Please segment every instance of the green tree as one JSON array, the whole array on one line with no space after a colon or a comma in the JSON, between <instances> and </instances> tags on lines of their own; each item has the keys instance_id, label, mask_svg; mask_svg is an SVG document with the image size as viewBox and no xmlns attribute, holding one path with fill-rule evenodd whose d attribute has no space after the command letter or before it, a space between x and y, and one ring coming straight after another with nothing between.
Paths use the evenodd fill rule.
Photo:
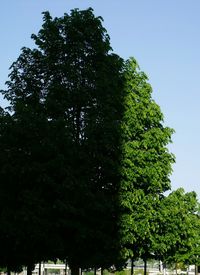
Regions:
<instances>
[{"instance_id":1,"label":"green tree","mask_svg":"<svg viewBox=\"0 0 200 275\"><path fill-rule=\"evenodd\" d=\"M180 188L171 193L166 197L161 200L159 216L158 222L159 226L159 233L157 236L157 246L155 250L159 259L166 263L179 263L181 262L187 265L192 264L197 264L199 255L199 243L200 221L198 214L199 209L199 205L196 193L194 192L185 193L184 188Z\"/></svg>"},{"instance_id":2,"label":"green tree","mask_svg":"<svg viewBox=\"0 0 200 275\"><path fill-rule=\"evenodd\" d=\"M37 35L31 35L36 45L35 49L23 48L19 57L11 67L10 79L7 83L8 89L2 92L10 104L8 113L1 112L0 141L2 152L0 159L0 168L2 197L0 222L2 226L0 239L6 252L2 260L2 264L13 269L17 266L26 265L31 266L43 260L60 258L66 260L72 268L76 274L79 268L98 267L108 268L112 265L121 266L128 257L135 259L141 256L146 263L147 258L152 256L156 232L155 219L163 192L170 188L169 176L174 158L167 150L167 146L171 139L172 129L163 126L163 116L158 105L152 99L150 86L144 73L140 71L134 58L126 62L112 52L108 35L102 24L102 18L94 16L92 9L81 11L76 9L60 18L52 18L49 12L45 12L42 27Z\"/></svg>"},{"instance_id":3,"label":"green tree","mask_svg":"<svg viewBox=\"0 0 200 275\"><path fill-rule=\"evenodd\" d=\"M152 98L152 89L145 74L141 72L136 61L132 58L126 62L124 71L126 84L125 85L124 103L125 109L121 127L122 127L121 146L122 146L121 167L121 177L119 198L121 215L121 239L124 249L123 254L133 259L140 257L145 261L152 256L156 230L156 226L155 219L160 199L163 193L170 188L170 181L169 176L172 170L171 165L174 161L174 156L168 152L167 146L170 141L173 130L163 125L163 115L159 107Z\"/></svg>"},{"instance_id":4,"label":"green tree","mask_svg":"<svg viewBox=\"0 0 200 275\"><path fill-rule=\"evenodd\" d=\"M2 93L10 103L9 110L10 123L1 135L3 152L1 160L1 174L4 178L1 183L1 189L11 192L14 199L10 205L2 203L2 211L6 213L5 224L9 218L9 211L15 214L16 219L11 222L10 228L15 227L17 231L4 233L9 235L13 234L8 248L19 252L18 264L31 265L42 260L59 258L66 259L74 271L81 267L109 267L114 264L118 264L116 235L117 229L116 198L118 193L120 140L120 124L123 112L123 60L116 55L112 53L107 32L102 26L102 18L94 16L92 9L81 11L76 9L60 18L52 18L48 12L44 12L44 23L38 35L32 35L37 47L36 49L23 48L18 60L11 66L10 79L7 83L8 89ZM11 266L15 260L13 251L13 258L9 253L5 253L5 264Z\"/></svg>"},{"instance_id":5,"label":"green tree","mask_svg":"<svg viewBox=\"0 0 200 275\"><path fill-rule=\"evenodd\" d=\"M36 115L30 107L29 110L21 110L20 115L16 112L11 115L4 113L1 118L1 134L0 138L1 154L1 185L1 237L4 254L1 258L5 265L14 270L19 266L26 265L31 266L43 256L45 260L47 256L47 251L51 251L49 245L49 238L53 241L55 237L53 233L53 222L50 217L51 206L47 199L54 196L54 190L46 191L51 187L53 176L51 172L59 159L53 159L56 162L53 164L52 157L53 151L51 146L47 143L46 136L48 134L44 120L41 115ZM56 241L54 248L56 251Z\"/></svg>"}]
</instances>

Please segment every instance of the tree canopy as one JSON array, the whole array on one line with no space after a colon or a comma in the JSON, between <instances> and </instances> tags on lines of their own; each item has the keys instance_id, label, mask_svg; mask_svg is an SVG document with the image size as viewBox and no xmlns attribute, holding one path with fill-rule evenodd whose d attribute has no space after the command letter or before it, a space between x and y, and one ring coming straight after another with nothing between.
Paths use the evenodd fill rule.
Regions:
<instances>
[{"instance_id":1,"label":"tree canopy","mask_svg":"<svg viewBox=\"0 0 200 275\"><path fill-rule=\"evenodd\" d=\"M75 9L61 17L52 18L49 12L43 12L43 24L38 33L31 35L36 47L32 49L23 47L19 58L12 64L6 91L0 91L10 104L5 110L0 109L0 242L1 246L0 264L15 272L24 265L32 268L36 262L59 259L67 261L72 269L98 267L107 268L114 266L118 268L123 267L128 258L136 259L140 257L145 261L152 256L165 259L169 256L177 257L187 246L194 228L188 234L187 244L174 235L175 226L178 211L184 209L177 222L184 218L194 223L199 229L199 219L195 212L196 202L193 193L184 196L180 190L165 198L163 193L170 189L170 176L174 159L167 146L171 141L172 129L165 126L162 112L152 97L152 90L147 77L140 69L135 59L124 60L112 51L108 34L102 24L103 18L94 16L93 9L81 10ZM170 208L174 206L172 218L168 223ZM175 245L180 244L180 252L174 253ZM193 245L195 253L199 253L199 245ZM176 208L180 196L180 208ZM165 236L162 235L160 230L165 230ZM171 231L164 227L169 224Z\"/></svg>"},{"instance_id":2,"label":"tree canopy","mask_svg":"<svg viewBox=\"0 0 200 275\"><path fill-rule=\"evenodd\" d=\"M159 206L159 213L157 216L159 225L156 243L155 251L156 257L166 263L177 263L181 262L187 264L193 264L198 263L197 251L199 251L199 243L200 221L198 213L199 211L199 205L196 193L192 192L185 193L184 188L180 188L170 193L167 197L163 198Z\"/></svg>"},{"instance_id":3,"label":"tree canopy","mask_svg":"<svg viewBox=\"0 0 200 275\"><path fill-rule=\"evenodd\" d=\"M52 18L48 12L44 12L43 25L38 35L32 35L36 45L35 49L23 48L18 60L11 66L10 79L7 83L8 89L2 92L10 103L7 114L2 113L1 142L3 153L1 159L1 174L4 178L1 182L1 189L5 191L5 196L1 203L6 222L11 216L9 212L13 213L17 220L11 220L9 226L10 230L5 233L11 241L4 244L8 249L4 264L13 265L15 251L20 249L20 264L31 264L41 260L58 258L67 259L68 263L79 267L98 266L107 267L113 265L116 258L115 246L116 224L115 220L116 214L115 198L117 193L120 125L123 107L122 102L123 83L122 70L123 62L120 57L112 53L107 33L102 24L102 18L94 16L92 9L81 11L76 9L60 18ZM14 226L17 232L10 232ZM3 229L5 219L1 219ZM8 189L13 195L8 195ZM6 237L2 231L2 238ZM41 245L43 249L38 249ZM13 248L13 258L11 252Z\"/></svg>"},{"instance_id":4,"label":"tree canopy","mask_svg":"<svg viewBox=\"0 0 200 275\"><path fill-rule=\"evenodd\" d=\"M153 250L154 237L156 230L156 224L155 219L159 204L160 198L166 190L170 190L170 181L169 177L172 171L171 165L174 161L174 157L168 150L167 146L170 141L173 130L163 125L163 115L159 107L152 98L152 89L145 74L140 70L136 61L132 58L125 63L125 74L124 113L121 126L122 130L121 140L122 151L120 167L121 171L121 176L119 197L119 201L121 209L121 238L124 249L122 253L136 260L139 256L145 260L152 256Z\"/></svg>"}]
</instances>

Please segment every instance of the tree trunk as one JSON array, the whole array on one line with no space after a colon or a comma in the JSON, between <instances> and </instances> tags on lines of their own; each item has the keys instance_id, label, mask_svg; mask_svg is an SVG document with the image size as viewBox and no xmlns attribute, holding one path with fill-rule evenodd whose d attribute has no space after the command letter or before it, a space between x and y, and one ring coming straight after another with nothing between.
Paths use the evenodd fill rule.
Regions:
<instances>
[{"instance_id":1,"label":"tree trunk","mask_svg":"<svg viewBox=\"0 0 200 275\"><path fill-rule=\"evenodd\" d=\"M7 267L7 275L11 275L11 272L9 267Z\"/></svg>"},{"instance_id":2,"label":"tree trunk","mask_svg":"<svg viewBox=\"0 0 200 275\"><path fill-rule=\"evenodd\" d=\"M131 275L135 274L134 273L134 261L132 257L131 259Z\"/></svg>"},{"instance_id":3,"label":"tree trunk","mask_svg":"<svg viewBox=\"0 0 200 275\"><path fill-rule=\"evenodd\" d=\"M81 275L81 269L79 267L75 266L70 266L71 271L71 275Z\"/></svg>"},{"instance_id":4,"label":"tree trunk","mask_svg":"<svg viewBox=\"0 0 200 275\"><path fill-rule=\"evenodd\" d=\"M33 266L29 265L27 267L27 275L32 275L32 267Z\"/></svg>"},{"instance_id":5,"label":"tree trunk","mask_svg":"<svg viewBox=\"0 0 200 275\"><path fill-rule=\"evenodd\" d=\"M104 271L103 267L102 269L101 267L101 275L103 275Z\"/></svg>"},{"instance_id":6,"label":"tree trunk","mask_svg":"<svg viewBox=\"0 0 200 275\"><path fill-rule=\"evenodd\" d=\"M65 266L64 275L67 275L67 260L65 260Z\"/></svg>"},{"instance_id":7,"label":"tree trunk","mask_svg":"<svg viewBox=\"0 0 200 275\"><path fill-rule=\"evenodd\" d=\"M96 271L97 271L95 266L94 271L94 275L96 275Z\"/></svg>"},{"instance_id":8,"label":"tree trunk","mask_svg":"<svg viewBox=\"0 0 200 275\"><path fill-rule=\"evenodd\" d=\"M142 261L144 261L144 275L147 275L147 259L146 258Z\"/></svg>"},{"instance_id":9,"label":"tree trunk","mask_svg":"<svg viewBox=\"0 0 200 275\"><path fill-rule=\"evenodd\" d=\"M166 263L163 263L163 275L166 275Z\"/></svg>"},{"instance_id":10,"label":"tree trunk","mask_svg":"<svg viewBox=\"0 0 200 275\"><path fill-rule=\"evenodd\" d=\"M39 266L38 274L41 275L41 263L40 261Z\"/></svg>"}]
</instances>

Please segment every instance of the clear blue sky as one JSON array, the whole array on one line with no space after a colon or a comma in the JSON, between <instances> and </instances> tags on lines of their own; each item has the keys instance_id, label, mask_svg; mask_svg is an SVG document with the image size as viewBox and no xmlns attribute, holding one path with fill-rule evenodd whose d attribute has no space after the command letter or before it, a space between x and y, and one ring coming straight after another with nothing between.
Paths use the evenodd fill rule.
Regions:
<instances>
[{"instance_id":1,"label":"clear blue sky","mask_svg":"<svg viewBox=\"0 0 200 275\"><path fill-rule=\"evenodd\" d=\"M5 88L4 83L7 79L8 69L12 62L19 56L21 46L33 47L30 37L31 33L37 33L42 23L42 11L49 10L53 16L60 16L74 8L84 9L90 7L94 9L95 14L103 17L105 26L111 38L111 44L115 52L124 58L135 56L142 70L149 76L149 80L153 88L153 97L160 106L165 117L165 124L175 129L176 132L173 137L173 143L169 148L176 156L176 163L173 167L174 171L171 178L173 190L181 186L187 191L196 191L200 199L200 124L199 120L200 116L200 15L200 0L194 0L122 0L24 0L2 0L0 14L0 35L1 39L0 50L0 89ZM5 102L1 101L2 107Z\"/></svg>"}]
</instances>

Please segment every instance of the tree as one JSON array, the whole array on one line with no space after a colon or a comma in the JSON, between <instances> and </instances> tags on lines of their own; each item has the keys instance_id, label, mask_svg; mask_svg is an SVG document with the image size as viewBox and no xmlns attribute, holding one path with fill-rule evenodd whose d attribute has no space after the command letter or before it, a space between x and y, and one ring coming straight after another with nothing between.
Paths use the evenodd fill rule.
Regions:
<instances>
[{"instance_id":1,"label":"tree","mask_svg":"<svg viewBox=\"0 0 200 275\"><path fill-rule=\"evenodd\" d=\"M3 252L1 259L4 265L8 266L9 269L14 270L23 265L31 266L42 257L46 258L49 250L49 237L52 243L55 237L52 230L52 222L49 215L50 204L47 204L47 199L50 194L53 198L53 192L46 192L46 188L51 186L46 183L53 183L49 179L53 176L48 171L54 171L51 156L52 152L51 147L47 145L46 134L47 134L44 120L41 115L36 116L31 108L27 111L18 106L18 110L22 109L20 115L16 112L11 115L8 113L4 113L1 118L1 135L0 139L1 149L1 218L1 236ZM56 244L54 248L56 251Z\"/></svg>"},{"instance_id":2,"label":"tree","mask_svg":"<svg viewBox=\"0 0 200 275\"><path fill-rule=\"evenodd\" d=\"M180 188L171 193L166 197L161 200L158 223L159 225L159 233L157 236L157 246L155 249L155 254L157 254L158 259L162 260L165 263L179 263L181 262L187 265L192 264L198 264L199 248L199 238L200 222L198 214L199 206L196 193L194 192L185 193L184 188Z\"/></svg>"},{"instance_id":3,"label":"tree","mask_svg":"<svg viewBox=\"0 0 200 275\"><path fill-rule=\"evenodd\" d=\"M152 90L146 75L140 71L137 62L132 58L126 62L124 71L126 84L125 86L124 103L125 109L122 121L122 131L121 144L122 148L121 165L121 177L119 198L121 211L121 238L124 249L123 253L134 260L140 257L145 261L152 256L156 230L156 226L155 219L159 204L161 195L170 188L170 181L169 176L172 170L171 165L174 161L174 156L168 152L167 146L170 141L173 130L167 127L163 126L163 116L158 105L154 101L151 96Z\"/></svg>"},{"instance_id":4,"label":"tree","mask_svg":"<svg viewBox=\"0 0 200 275\"><path fill-rule=\"evenodd\" d=\"M112 53L107 32L102 26L102 18L94 16L92 9L81 11L76 9L60 18L52 18L48 12L44 12L44 23L38 35L32 35L37 47L36 49L23 48L18 60L11 66L10 79L7 83L8 89L2 93L10 103L9 114L10 124L6 126L6 131L2 125L1 141L3 152L0 165L0 173L2 177L1 189L5 191L6 197L11 190L14 199L9 205L2 201L2 212L7 216L1 220L3 228L9 219L9 211L15 213L16 219L10 222L16 228L16 232L2 232L2 238L7 234L12 243L6 244L9 250L13 249L13 258L9 253L5 253L5 264L11 266L15 262L14 255L18 252L17 265L32 265L37 262L48 259L66 259L74 270L80 267L108 267L117 263L117 244L116 239L117 225L116 198L118 193L120 145L120 123L123 112L123 75L122 71L123 60L116 55Z\"/></svg>"},{"instance_id":5,"label":"tree","mask_svg":"<svg viewBox=\"0 0 200 275\"><path fill-rule=\"evenodd\" d=\"M79 268L121 266L128 257L136 258L141 257L145 260L152 255L156 229L154 223L160 199L164 191L168 190L170 186L169 176L174 158L167 150L167 145L171 139L172 129L163 126L163 116L158 105L152 100L150 87L145 74L140 71L135 60L131 59L125 62L112 51L107 33L102 24L102 18L94 16L92 9L81 11L76 9L60 18L52 18L48 11L44 13L44 22L41 29L37 35L31 35L36 45L35 49L23 48L19 57L11 67L10 79L7 83L8 89L2 93L10 103L8 113L1 113L0 141L2 152L0 167L2 197L0 222L2 226L1 239L3 246L7 248L2 263L10 267L25 265L31 266L43 260L60 258L67 260L75 274ZM42 241L42 250L37 249ZM5 201L10 197L9 204ZM10 219L12 214L16 219ZM11 229L6 231L6 226ZM29 237L29 242L24 241ZM12 196L8 196L12 190ZM15 228L14 233L11 228Z\"/></svg>"}]
</instances>

